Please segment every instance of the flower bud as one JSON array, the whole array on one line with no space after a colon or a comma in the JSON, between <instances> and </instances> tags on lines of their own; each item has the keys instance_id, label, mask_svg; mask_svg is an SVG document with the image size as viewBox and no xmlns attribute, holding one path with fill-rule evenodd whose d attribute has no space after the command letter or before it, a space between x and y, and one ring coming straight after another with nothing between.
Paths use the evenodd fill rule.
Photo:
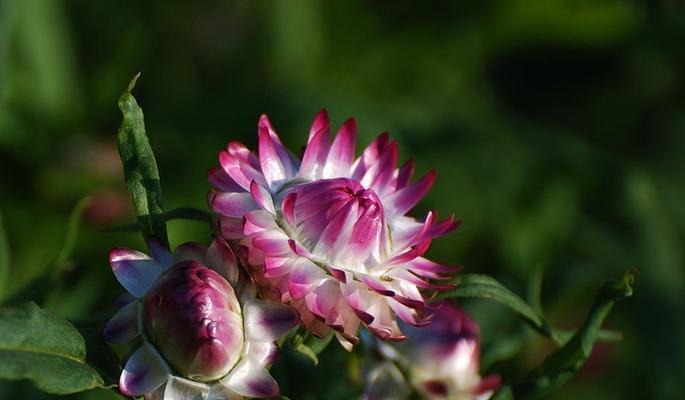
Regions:
<instances>
[{"instance_id":1,"label":"flower bud","mask_svg":"<svg viewBox=\"0 0 685 400\"><path fill-rule=\"evenodd\" d=\"M145 330L150 340L175 370L185 377L200 381L207 381L219 378L227 374L239 359L243 343L242 320L240 306L233 289L221 275L196 261L186 261L175 265L166 273L146 295L143 301L143 318Z\"/></svg>"}]
</instances>

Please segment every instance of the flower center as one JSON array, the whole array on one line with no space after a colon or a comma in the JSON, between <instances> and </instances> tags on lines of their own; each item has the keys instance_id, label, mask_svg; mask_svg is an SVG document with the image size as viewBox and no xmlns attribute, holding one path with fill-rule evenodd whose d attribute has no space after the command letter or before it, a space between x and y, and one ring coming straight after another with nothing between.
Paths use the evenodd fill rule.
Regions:
<instances>
[{"instance_id":1,"label":"flower center","mask_svg":"<svg viewBox=\"0 0 685 400\"><path fill-rule=\"evenodd\" d=\"M298 241L312 253L317 260L341 268L355 270L371 256L378 257L385 242L386 229L383 206L377 194L371 189L366 189L356 181L344 178L318 180L293 187L284 200L284 209L290 209L292 213L288 218Z\"/></svg>"},{"instance_id":2,"label":"flower center","mask_svg":"<svg viewBox=\"0 0 685 400\"><path fill-rule=\"evenodd\" d=\"M230 284L219 274L196 261L184 261L173 266L143 298L143 322L147 336L173 368L179 373L188 378L200 381L209 381L221 378L229 372L239 359L242 350L244 337L240 305Z\"/></svg>"}]
</instances>

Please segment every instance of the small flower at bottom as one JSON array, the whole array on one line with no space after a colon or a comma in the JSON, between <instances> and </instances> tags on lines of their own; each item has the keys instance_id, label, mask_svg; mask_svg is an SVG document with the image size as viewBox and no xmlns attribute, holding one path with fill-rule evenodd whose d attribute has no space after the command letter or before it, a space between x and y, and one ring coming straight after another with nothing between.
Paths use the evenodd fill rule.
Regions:
<instances>
[{"instance_id":1,"label":"small flower at bottom","mask_svg":"<svg viewBox=\"0 0 685 400\"><path fill-rule=\"evenodd\" d=\"M317 336L325 336L332 328L343 346L349 350L359 340L357 334L361 323L380 339L400 341L405 338L397 323L395 316L412 325L424 325L430 321L431 309L424 296L447 287L444 283L456 269L424 259L432 239L444 235L458 225L453 216L439 222L435 212L429 212L423 221L406 215L432 187L435 176L433 171L412 183L414 166L412 160L398 168L398 145L385 134L378 137L355 160L356 122L351 118L343 124L335 138L331 141L328 115L322 110L314 120L301 162L286 150L265 114L261 117L258 128L259 148L255 154L240 143L232 142L219 155L220 168L210 170L209 179L214 188L209 193L209 204L220 216L220 233L228 240L239 240L247 249L251 274L264 295L292 306L298 310L303 325Z\"/></svg>"},{"instance_id":2,"label":"small flower at bottom","mask_svg":"<svg viewBox=\"0 0 685 400\"><path fill-rule=\"evenodd\" d=\"M143 396L147 399L171 400L191 398L219 400L249 397L271 397L279 394L278 385L266 368L274 361L277 350L275 340L291 329L298 321L297 313L290 307L257 299L255 286L239 269L232 249L223 240L215 239L209 247L200 244L190 243L178 247L173 254L155 240L150 241L151 256L125 248L115 248L110 253L110 264L117 279L129 293L119 300L124 305L105 327L103 335L111 343L128 343L139 336L141 344L128 358L120 378L119 389L124 395Z\"/></svg>"},{"instance_id":3,"label":"small flower at bottom","mask_svg":"<svg viewBox=\"0 0 685 400\"><path fill-rule=\"evenodd\" d=\"M398 400L409 399L413 391L419 393L422 398L434 400L488 400L500 384L499 376L491 375L482 379L479 370L480 360L479 355L480 337L478 325L464 312L451 303L443 302L428 327L406 327L405 331L410 339L405 342L394 344L375 342L379 357L366 372L366 389L362 400Z\"/></svg>"}]
</instances>

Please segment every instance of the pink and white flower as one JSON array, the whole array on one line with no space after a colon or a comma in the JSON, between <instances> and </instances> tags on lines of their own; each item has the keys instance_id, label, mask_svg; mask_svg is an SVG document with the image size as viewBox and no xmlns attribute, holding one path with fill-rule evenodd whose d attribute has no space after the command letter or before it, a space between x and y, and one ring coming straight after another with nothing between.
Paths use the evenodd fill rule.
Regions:
<instances>
[{"instance_id":1,"label":"pink and white flower","mask_svg":"<svg viewBox=\"0 0 685 400\"><path fill-rule=\"evenodd\" d=\"M266 369L274 360L278 348L274 341L291 329L299 321L296 312L288 306L256 299L256 288L249 278L239 270L233 251L222 239L215 239L209 247L194 243L183 244L172 253L154 239L149 243L152 256L126 248L115 248L110 253L109 261L115 276L128 293L119 299L123 306L108 323L102 334L111 343L128 343L138 338L140 344L127 360L119 381L119 389L126 396L143 396L147 399L170 400L191 398L219 400L249 397L271 397L279 394L278 385Z\"/></svg>"},{"instance_id":2,"label":"pink and white flower","mask_svg":"<svg viewBox=\"0 0 685 400\"><path fill-rule=\"evenodd\" d=\"M220 232L227 240L239 240L248 249L247 260L253 275L264 294L296 307L305 327L318 336L326 335L332 328L343 345L348 349L358 341L357 333L361 322L379 339L404 340L394 315L413 325L425 325L430 319L430 311L424 296L425 292L443 289L448 286L440 283L454 272L455 268L441 265L423 257L432 239L453 230L458 225L453 216L440 222L432 211L422 221L406 215L432 187L436 175L432 171L416 181L411 181L415 164L410 160L398 168L398 145L386 133L379 136L355 159L356 124L354 119L348 119L331 142L328 114L322 110L314 120L301 161L286 150L266 116L262 116L258 125L259 151L255 154L240 143L232 142L219 155L220 168L210 169L209 180L214 187L209 194L210 207L220 215Z\"/></svg>"},{"instance_id":3,"label":"pink and white flower","mask_svg":"<svg viewBox=\"0 0 685 400\"><path fill-rule=\"evenodd\" d=\"M479 327L467 314L451 303L443 302L430 325L426 327L407 327L406 332L409 337L408 341L396 344L378 343L378 349L382 360L371 368L366 375L366 390L362 400L396 400L409 399L413 392L419 392L423 398L434 400L488 400L501 383L498 374L481 378L479 371L480 357L479 353L480 341Z\"/></svg>"}]
</instances>

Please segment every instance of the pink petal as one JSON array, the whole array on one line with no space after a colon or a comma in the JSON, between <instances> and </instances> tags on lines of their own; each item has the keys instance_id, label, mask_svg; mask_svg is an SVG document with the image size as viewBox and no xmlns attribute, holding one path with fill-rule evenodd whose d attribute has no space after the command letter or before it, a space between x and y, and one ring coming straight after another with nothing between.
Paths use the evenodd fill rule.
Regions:
<instances>
[{"instance_id":1,"label":"pink petal","mask_svg":"<svg viewBox=\"0 0 685 400\"><path fill-rule=\"evenodd\" d=\"M323 173L324 178L346 177L350 176L352 164L354 160L357 125L354 118L347 119L338 132L329 151Z\"/></svg>"},{"instance_id":2,"label":"pink petal","mask_svg":"<svg viewBox=\"0 0 685 400\"><path fill-rule=\"evenodd\" d=\"M250 300L243 305L243 312L246 335L249 341L271 342L277 340L295 326L300 319L294 309L286 305L259 300Z\"/></svg>"},{"instance_id":3,"label":"pink petal","mask_svg":"<svg viewBox=\"0 0 685 400\"><path fill-rule=\"evenodd\" d=\"M208 171L208 180L212 186L222 191L227 192L238 192L245 190L233 180L223 169L214 167Z\"/></svg>"},{"instance_id":4,"label":"pink petal","mask_svg":"<svg viewBox=\"0 0 685 400\"><path fill-rule=\"evenodd\" d=\"M421 275L427 276L426 273L443 274L453 274L460 268L451 266L446 266L432 261L422 257L418 257L406 263L407 268L411 271Z\"/></svg>"},{"instance_id":5,"label":"pink petal","mask_svg":"<svg viewBox=\"0 0 685 400\"><path fill-rule=\"evenodd\" d=\"M222 237L228 240L242 239L244 237L243 230L243 219L241 218L220 216L218 223L218 230L221 234Z\"/></svg>"},{"instance_id":6,"label":"pink petal","mask_svg":"<svg viewBox=\"0 0 685 400\"><path fill-rule=\"evenodd\" d=\"M325 109L321 109L317 114L314 119L309 133L308 142L312 140L312 139L318 132L326 130L330 132L330 124L328 114Z\"/></svg>"},{"instance_id":7,"label":"pink petal","mask_svg":"<svg viewBox=\"0 0 685 400\"><path fill-rule=\"evenodd\" d=\"M260 208L258 204L253 200L252 194L245 192L240 193L222 192L213 191L210 200L210 206L214 211L223 216L232 217L241 217L246 213Z\"/></svg>"},{"instance_id":8,"label":"pink petal","mask_svg":"<svg viewBox=\"0 0 685 400\"><path fill-rule=\"evenodd\" d=\"M428 249L432 240L428 239L417 244L409 250L403 253L394 256L385 263L385 264L389 266L394 265L398 265L406 263L424 254Z\"/></svg>"},{"instance_id":9,"label":"pink petal","mask_svg":"<svg viewBox=\"0 0 685 400\"><path fill-rule=\"evenodd\" d=\"M255 247L260 250L265 254L271 256L282 256L292 254L290 246L288 242L289 238L282 232L274 230L272 231L268 231L258 235L252 241Z\"/></svg>"},{"instance_id":10,"label":"pink petal","mask_svg":"<svg viewBox=\"0 0 685 400\"><path fill-rule=\"evenodd\" d=\"M266 185L266 179L260 170L260 166L255 167L245 160L233 156L224 151L219 154L219 162L224 171L244 190L249 190L250 183L254 180L261 184Z\"/></svg>"},{"instance_id":11,"label":"pink petal","mask_svg":"<svg viewBox=\"0 0 685 400\"><path fill-rule=\"evenodd\" d=\"M314 254L329 257L333 256L348 243L358 215L359 205L357 201L352 200L347 202L341 210L339 210L331 220L325 221L326 225L313 251Z\"/></svg>"},{"instance_id":12,"label":"pink petal","mask_svg":"<svg viewBox=\"0 0 685 400\"><path fill-rule=\"evenodd\" d=\"M395 292L392 290L385 284L380 280L371 276L363 274L357 274L361 281L369 288L375 292L384 296L394 296Z\"/></svg>"},{"instance_id":13,"label":"pink petal","mask_svg":"<svg viewBox=\"0 0 685 400\"><path fill-rule=\"evenodd\" d=\"M371 311L374 300L369 294L370 292L366 287L355 281L351 281L346 284L341 285L341 289L346 301L360 320L361 319L367 325L373 322L374 316L367 311Z\"/></svg>"},{"instance_id":14,"label":"pink petal","mask_svg":"<svg viewBox=\"0 0 685 400\"><path fill-rule=\"evenodd\" d=\"M284 198L282 206L282 210L283 216L287 223L291 225L291 227L296 228L295 211L295 204L297 197L297 192L291 192Z\"/></svg>"},{"instance_id":15,"label":"pink petal","mask_svg":"<svg viewBox=\"0 0 685 400\"><path fill-rule=\"evenodd\" d=\"M272 197L268 190L256 183L256 181L252 181L250 188L250 192L255 202L263 209L275 215L275 210Z\"/></svg>"},{"instance_id":16,"label":"pink petal","mask_svg":"<svg viewBox=\"0 0 685 400\"><path fill-rule=\"evenodd\" d=\"M414 161L411 159L401 166L397 172L397 177L395 183L395 190L401 189L407 186L410 182L412 176L414 172L415 166Z\"/></svg>"},{"instance_id":17,"label":"pink petal","mask_svg":"<svg viewBox=\"0 0 685 400\"><path fill-rule=\"evenodd\" d=\"M359 158L354 162L353 169L352 179L360 181L366 173L367 170L377 163L380 156L389 144L389 133L385 132L379 136L364 150Z\"/></svg>"},{"instance_id":18,"label":"pink petal","mask_svg":"<svg viewBox=\"0 0 685 400\"><path fill-rule=\"evenodd\" d=\"M377 162L369 166L369 167L360 181L363 186L369 188L373 188L378 193L383 193L386 186L389 182L394 174L396 165L399 155L396 141L392 141L383 151L380 155Z\"/></svg>"},{"instance_id":19,"label":"pink petal","mask_svg":"<svg viewBox=\"0 0 685 400\"><path fill-rule=\"evenodd\" d=\"M289 283L288 290L291 296L295 299L299 299L303 298L319 285L327 278L327 274L311 261L301 257L292 265L292 269L289 278Z\"/></svg>"},{"instance_id":20,"label":"pink petal","mask_svg":"<svg viewBox=\"0 0 685 400\"><path fill-rule=\"evenodd\" d=\"M268 185L272 192L276 192L287 180L295 176L296 172L296 168L290 156L286 151L272 127L266 115L262 115L260 119L258 132L259 138L259 155L261 168Z\"/></svg>"},{"instance_id":21,"label":"pink petal","mask_svg":"<svg viewBox=\"0 0 685 400\"><path fill-rule=\"evenodd\" d=\"M404 215L424 197L433 185L436 175L435 171L431 171L416 182L398 191L390 197L390 202L392 205L393 215Z\"/></svg>"},{"instance_id":22,"label":"pink petal","mask_svg":"<svg viewBox=\"0 0 685 400\"><path fill-rule=\"evenodd\" d=\"M277 229L278 227L274 219L273 215L263 210L255 210L245 214L244 218L243 233L246 235L250 235L268 230Z\"/></svg>"},{"instance_id":23,"label":"pink petal","mask_svg":"<svg viewBox=\"0 0 685 400\"><path fill-rule=\"evenodd\" d=\"M317 115L310 132L310 137L303 156L299 174L302 178L309 179L313 179L318 176L325 165L330 146L330 132L328 118L324 110Z\"/></svg>"}]
</instances>

